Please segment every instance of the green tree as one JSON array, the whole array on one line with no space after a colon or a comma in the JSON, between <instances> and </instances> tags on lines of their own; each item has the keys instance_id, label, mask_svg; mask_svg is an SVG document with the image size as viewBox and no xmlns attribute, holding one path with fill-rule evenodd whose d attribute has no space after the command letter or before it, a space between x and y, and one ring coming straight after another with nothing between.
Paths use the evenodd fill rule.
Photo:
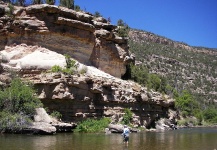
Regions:
<instances>
[{"instance_id":1,"label":"green tree","mask_svg":"<svg viewBox=\"0 0 217 150\"><path fill-rule=\"evenodd\" d=\"M6 88L1 91L0 92L0 132L9 131L11 132L20 130L30 124L32 120L33 116L35 112L35 108L42 107L42 103L41 102L34 94L35 92L33 88L32 84L22 82L20 78L17 78L13 79L9 87Z\"/></svg>"},{"instance_id":2,"label":"green tree","mask_svg":"<svg viewBox=\"0 0 217 150\"><path fill-rule=\"evenodd\" d=\"M81 9L79 5L75 5L74 8L75 11L80 11Z\"/></svg>"},{"instance_id":3,"label":"green tree","mask_svg":"<svg viewBox=\"0 0 217 150\"><path fill-rule=\"evenodd\" d=\"M133 113L132 112L129 108L125 108L127 109L124 109L123 122L123 124L128 125L129 125L131 120L132 120Z\"/></svg>"},{"instance_id":4,"label":"green tree","mask_svg":"<svg viewBox=\"0 0 217 150\"><path fill-rule=\"evenodd\" d=\"M175 98L175 107L179 109L182 112L183 116L190 116L195 114L193 113L194 111L199 109L199 105L197 101L194 98L187 90L183 90L182 93Z\"/></svg>"},{"instance_id":5,"label":"green tree","mask_svg":"<svg viewBox=\"0 0 217 150\"><path fill-rule=\"evenodd\" d=\"M95 17L98 18L96 17L101 17L102 15L101 16L100 12L96 11L94 14Z\"/></svg>"},{"instance_id":6,"label":"green tree","mask_svg":"<svg viewBox=\"0 0 217 150\"><path fill-rule=\"evenodd\" d=\"M121 19L120 18L117 22L117 26L125 26L125 24L123 20Z\"/></svg>"},{"instance_id":7,"label":"green tree","mask_svg":"<svg viewBox=\"0 0 217 150\"><path fill-rule=\"evenodd\" d=\"M211 123L217 123L217 109L213 107L211 107L207 108L207 109L203 111L204 120Z\"/></svg>"},{"instance_id":8,"label":"green tree","mask_svg":"<svg viewBox=\"0 0 217 150\"><path fill-rule=\"evenodd\" d=\"M33 0L32 4L43 4L43 0Z\"/></svg>"},{"instance_id":9,"label":"green tree","mask_svg":"<svg viewBox=\"0 0 217 150\"><path fill-rule=\"evenodd\" d=\"M11 86L7 88L2 91L0 91L0 106L1 110L13 113L21 112L27 115L33 115L35 111L35 108L38 107L42 106L42 104L39 99L35 96L34 95L35 91L34 91L32 86L30 83L26 84L21 81L22 80L18 78L14 78L16 79L13 79L10 85Z\"/></svg>"},{"instance_id":10,"label":"green tree","mask_svg":"<svg viewBox=\"0 0 217 150\"><path fill-rule=\"evenodd\" d=\"M66 7L70 9L74 9L74 0L60 0L60 5L64 7Z\"/></svg>"},{"instance_id":11,"label":"green tree","mask_svg":"<svg viewBox=\"0 0 217 150\"><path fill-rule=\"evenodd\" d=\"M131 76L130 80L131 79L140 84L144 86L145 85L147 84L148 80L148 69L143 65L137 66L133 64L130 64Z\"/></svg>"},{"instance_id":12,"label":"green tree","mask_svg":"<svg viewBox=\"0 0 217 150\"><path fill-rule=\"evenodd\" d=\"M128 37L129 30L130 30L129 26L125 23L124 22L122 19L119 19L117 23L118 28L117 32L120 37Z\"/></svg>"},{"instance_id":13,"label":"green tree","mask_svg":"<svg viewBox=\"0 0 217 150\"><path fill-rule=\"evenodd\" d=\"M159 91L161 87L161 80L159 76L155 74L149 74L148 87L148 88L153 89L156 91Z\"/></svg>"},{"instance_id":14,"label":"green tree","mask_svg":"<svg viewBox=\"0 0 217 150\"><path fill-rule=\"evenodd\" d=\"M46 0L46 4L53 5L55 4L55 0Z\"/></svg>"}]
</instances>

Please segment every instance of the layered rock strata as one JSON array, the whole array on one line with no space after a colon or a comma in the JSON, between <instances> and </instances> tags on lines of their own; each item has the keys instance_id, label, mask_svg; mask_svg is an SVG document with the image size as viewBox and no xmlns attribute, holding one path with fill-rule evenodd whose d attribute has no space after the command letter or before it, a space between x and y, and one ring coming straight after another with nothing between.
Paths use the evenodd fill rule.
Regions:
<instances>
[{"instance_id":1,"label":"layered rock strata","mask_svg":"<svg viewBox=\"0 0 217 150\"><path fill-rule=\"evenodd\" d=\"M112 118L114 124L115 123L120 122L124 114L124 109L128 108L134 113L132 121L135 126L139 126L154 127L155 122L160 118L166 118L170 119L171 123L175 123L177 115L173 110L174 106L174 100L169 97L153 91L147 92L147 89L131 81L124 81L120 79L114 77L108 78L96 76L84 75L78 75L68 76L58 73L49 74L37 75L29 77L26 76L25 78L33 82L35 86L38 91L39 98L41 99L45 106L52 110L56 110L60 112L63 116L63 120L68 122L75 121L75 122L80 121L86 118L95 118L108 117Z\"/></svg>"},{"instance_id":2,"label":"layered rock strata","mask_svg":"<svg viewBox=\"0 0 217 150\"><path fill-rule=\"evenodd\" d=\"M135 126L146 126L147 128L154 127L157 120L161 118L167 118L173 125L177 116L174 110L174 100L167 96L156 92L150 91L131 81L124 81L120 79L126 72L126 65L135 59L129 54L128 50L127 39L119 37L116 32L116 26L109 24L104 18L95 18L91 14L83 12L79 12L61 7L43 4L44 5L36 5L25 7L13 7L16 9L11 16L7 15L10 10L7 4L0 4L0 31L1 71L0 78L1 84L10 82L10 79L5 72L8 68L19 72L22 76L23 80L28 80L32 81L37 90L37 93L43 104L51 110L59 111L63 116L62 120L68 122L77 122L87 118L92 118L111 117L113 123L120 122L123 117L125 108L129 108L133 113L133 117L132 121ZM59 73L47 73L46 71L54 65L58 65L62 67L66 65L64 54L68 54L73 58L88 67L86 74L82 75L66 75ZM96 69L91 69L91 65L107 73L103 73Z\"/></svg>"},{"instance_id":3,"label":"layered rock strata","mask_svg":"<svg viewBox=\"0 0 217 150\"><path fill-rule=\"evenodd\" d=\"M116 33L116 26L112 25L103 18L96 18L91 14L83 12L77 12L67 8L44 4L40 5L34 5L26 7L14 7L14 12L10 14L10 7L6 4L0 4L0 49L4 50L6 46L18 45L23 43L30 46L37 46L51 50L61 54L68 54L75 59L86 65L92 65L114 76L119 77L123 76L126 71L126 65L133 60L128 51L127 39L119 37ZM31 68L18 68L21 70L31 70Z\"/></svg>"}]
</instances>

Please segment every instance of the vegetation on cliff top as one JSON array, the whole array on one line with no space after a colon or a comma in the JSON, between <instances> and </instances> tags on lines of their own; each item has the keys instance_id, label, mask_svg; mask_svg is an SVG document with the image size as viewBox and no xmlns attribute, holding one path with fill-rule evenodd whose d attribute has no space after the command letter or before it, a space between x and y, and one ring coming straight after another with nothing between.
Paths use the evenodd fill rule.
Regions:
<instances>
[{"instance_id":1,"label":"vegetation on cliff top","mask_svg":"<svg viewBox=\"0 0 217 150\"><path fill-rule=\"evenodd\" d=\"M204 122L213 123L217 123L215 115L217 112L217 107L213 100L217 99L216 94L212 94L217 90L217 85L214 80L217 76L215 67L216 65L216 55L211 55L208 53L197 52L184 49L168 45L151 42L139 42L130 37L129 43L130 47L130 51L134 53L136 57L137 65L130 65L131 73L131 79L143 85L148 87L148 89L153 89L156 91L167 94L175 98L176 102L176 107L184 117L195 116L198 120L197 124L206 123Z\"/></svg>"}]
</instances>

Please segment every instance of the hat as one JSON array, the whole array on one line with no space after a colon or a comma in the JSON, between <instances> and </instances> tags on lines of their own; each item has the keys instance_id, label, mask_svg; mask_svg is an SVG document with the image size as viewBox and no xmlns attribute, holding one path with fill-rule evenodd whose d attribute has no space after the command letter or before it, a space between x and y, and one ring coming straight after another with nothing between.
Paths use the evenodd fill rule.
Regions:
<instances>
[{"instance_id":1,"label":"hat","mask_svg":"<svg viewBox=\"0 0 217 150\"><path fill-rule=\"evenodd\" d=\"M124 125L124 128L128 127L126 126L128 125Z\"/></svg>"}]
</instances>

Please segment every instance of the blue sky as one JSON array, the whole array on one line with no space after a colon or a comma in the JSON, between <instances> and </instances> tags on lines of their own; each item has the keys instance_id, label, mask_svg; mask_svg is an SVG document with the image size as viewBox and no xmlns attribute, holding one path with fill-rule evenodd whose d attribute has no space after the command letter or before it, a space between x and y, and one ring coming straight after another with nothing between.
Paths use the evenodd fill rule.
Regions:
<instances>
[{"instance_id":1,"label":"blue sky","mask_svg":"<svg viewBox=\"0 0 217 150\"><path fill-rule=\"evenodd\" d=\"M132 28L140 29L154 33L171 39L177 41L184 42L192 46L200 46L212 48L217 48L217 0L75 0L75 5L79 5L82 9L92 13L94 13L97 11L105 18L111 17L112 24L116 24L117 20L121 19L125 22Z\"/></svg>"}]
</instances>

